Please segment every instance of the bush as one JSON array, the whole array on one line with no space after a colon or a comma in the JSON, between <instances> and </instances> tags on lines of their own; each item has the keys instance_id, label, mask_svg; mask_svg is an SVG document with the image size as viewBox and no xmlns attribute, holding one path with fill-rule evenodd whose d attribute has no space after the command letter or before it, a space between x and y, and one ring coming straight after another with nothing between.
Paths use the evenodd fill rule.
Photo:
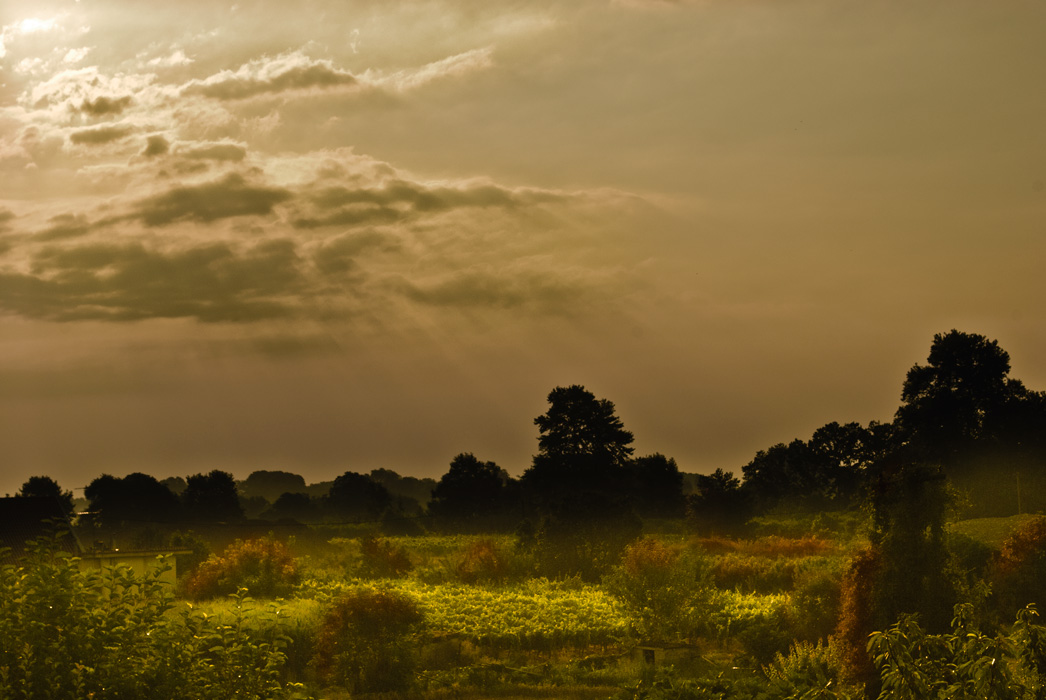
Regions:
<instances>
[{"instance_id":1,"label":"bush","mask_svg":"<svg viewBox=\"0 0 1046 700\"><path fill-rule=\"evenodd\" d=\"M415 665L414 638L424 619L414 600L404 594L370 589L361 589L342 595L324 616L317 638L315 666L319 675L325 682L343 685L353 693L405 691L413 685Z\"/></svg>"},{"instance_id":2,"label":"bush","mask_svg":"<svg viewBox=\"0 0 1046 700\"><path fill-rule=\"evenodd\" d=\"M625 548L621 564L605 580L606 587L628 607L634 617L636 630L640 636L649 641L664 641L690 636L698 631L708 618L714 600L709 573L704 561L692 555L682 555L679 550L667 548L654 538L641 538Z\"/></svg>"},{"instance_id":3,"label":"bush","mask_svg":"<svg viewBox=\"0 0 1046 700\"><path fill-rule=\"evenodd\" d=\"M283 544L271 536L247 541L236 540L219 556L211 556L185 581L185 595L195 600L233 594L243 587L256 596L272 597L289 595L300 580L300 575L296 561Z\"/></svg>"},{"instance_id":4,"label":"bush","mask_svg":"<svg viewBox=\"0 0 1046 700\"><path fill-rule=\"evenodd\" d=\"M812 643L804 641L791 644L788 655L777 653L772 662L763 669L770 682L771 692L775 695L791 698L808 697L807 693L834 688L838 689L842 681L844 664L840 647L833 641ZM856 687L842 690L844 697L858 697L860 693Z\"/></svg>"},{"instance_id":5,"label":"bush","mask_svg":"<svg viewBox=\"0 0 1046 700\"><path fill-rule=\"evenodd\" d=\"M410 572L413 567L412 563L405 549L394 545L389 541L368 535L360 538L361 557L359 574L365 578L399 578Z\"/></svg>"},{"instance_id":6,"label":"bush","mask_svg":"<svg viewBox=\"0 0 1046 700\"><path fill-rule=\"evenodd\" d=\"M187 609L180 618L171 614L172 598L168 585L161 580L166 568L163 564L141 576L121 567L88 574L80 571L77 560L42 543L22 564L0 566L0 698L86 698L196 700L236 697L259 700L280 700L292 697L292 689L281 683L283 638L277 633L257 636L243 622L247 600L240 595L232 624L217 625L215 619Z\"/></svg>"},{"instance_id":7,"label":"bush","mask_svg":"<svg viewBox=\"0 0 1046 700\"><path fill-rule=\"evenodd\" d=\"M498 583L503 582L509 573L509 566L505 559L499 552L491 540L480 540L470 544L456 570L460 580L465 583L487 582Z\"/></svg>"},{"instance_id":8,"label":"bush","mask_svg":"<svg viewBox=\"0 0 1046 700\"><path fill-rule=\"evenodd\" d=\"M1000 552L991 568L991 580L1001 610L1014 610L1031 603L1046 610L1046 517L1039 517L1026 523L1004 541Z\"/></svg>"},{"instance_id":9,"label":"bush","mask_svg":"<svg viewBox=\"0 0 1046 700\"><path fill-rule=\"evenodd\" d=\"M825 565L817 567L811 567L801 572L797 577L789 608L789 616L800 639L812 641L828 638L834 631L839 621L842 591L841 573L836 569Z\"/></svg>"},{"instance_id":10,"label":"bush","mask_svg":"<svg viewBox=\"0 0 1046 700\"><path fill-rule=\"evenodd\" d=\"M177 573L180 578L184 577L194 572L211 554L210 548L206 542L197 536L191 531L185 532L175 531L167 539L166 546L175 549L191 550L189 554L182 554L176 555Z\"/></svg>"}]
</instances>

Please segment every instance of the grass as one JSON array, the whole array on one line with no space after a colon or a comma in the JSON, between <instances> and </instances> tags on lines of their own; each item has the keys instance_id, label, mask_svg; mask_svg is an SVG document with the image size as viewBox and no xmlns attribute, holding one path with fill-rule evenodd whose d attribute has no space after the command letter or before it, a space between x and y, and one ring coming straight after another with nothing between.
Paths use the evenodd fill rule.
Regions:
<instances>
[{"instance_id":1,"label":"grass","mask_svg":"<svg viewBox=\"0 0 1046 700\"><path fill-rule=\"evenodd\" d=\"M949 525L949 530L954 533L964 535L981 542L996 550L1000 549L1003 542L1015 531L1029 521L1040 516L1028 514L1007 517L979 518L956 522Z\"/></svg>"}]
</instances>

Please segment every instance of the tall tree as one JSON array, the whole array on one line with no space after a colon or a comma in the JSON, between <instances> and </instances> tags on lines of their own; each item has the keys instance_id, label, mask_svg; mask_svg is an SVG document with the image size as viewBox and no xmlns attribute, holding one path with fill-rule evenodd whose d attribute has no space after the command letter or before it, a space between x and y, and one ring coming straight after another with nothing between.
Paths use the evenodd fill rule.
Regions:
<instances>
[{"instance_id":1,"label":"tall tree","mask_svg":"<svg viewBox=\"0 0 1046 700\"><path fill-rule=\"evenodd\" d=\"M991 417L1002 409L1011 397L1023 387L1009 380L1010 363L1009 356L996 342L981 335L964 333L954 329L947 334L935 334L926 365L915 365L908 371L902 390L902 404L895 414L895 423L903 441L927 462L941 464L947 469L955 467L964 454L969 454L977 442L991 439L984 429L992 424Z\"/></svg>"},{"instance_id":2,"label":"tall tree","mask_svg":"<svg viewBox=\"0 0 1046 700\"><path fill-rule=\"evenodd\" d=\"M260 470L252 472L244 481L238 483L238 487L242 495L247 498L256 497L262 497L270 503L275 502L283 493L305 493L306 486L304 478L300 475L284 471L276 471Z\"/></svg>"},{"instance_id":3,"label":"tall tree","mask_svg":"<svg viewBox=\"0 0 1046 700\"><path fill-rule=\"evenodd\" d=\"M376 521L384 510L392 504L392 497L387 489L366 476L355 472L347 471L335 479L326 498L326 503L329 511L335 518L368 521Z\"/></svg>"},{"instance_id":4,"label":"tall tree","mask_svg":"<svg viewBox=\"0 0 1046 700\"><path fill-rule=\"evenodd\" d=\"M556 387L548 396L549 410L534 420L539 429L539 453L534 456L532 465L523 475L522 482L526 490L545 505L561 500L565 497L599 493L607 497L622 497L625 493L623 471L633 452L633 434L625 429L615 412L614 404L607 399L598 399L580 384L567 387Z\"/></svg>"},{"instance_id":5,"label":"tall tree","mask_svg":"<svg viewBox=\"0 0 1046 700\"><path fill-rule=\"evenodd\" d=\"M439 481L434 489L428 511L445 527L454 529L481 530L501 524L516 524L510 521L519 518L513 507L515 492L513 481L506 471L493 462L483 462L470 453L461 453L452 460L448 471Z\"/></svg>"},{"instance_id":6,"label":"tall tree","mask_svg":"<svg viewBox=\"0 0 1046 700\"><path fill-rule=\"evenodd\" d=\"M57 500L66 514L71 514L73 510L73 493L69 491L63 491L57 482L49 476L32 476L21 487L17 495L23 497L45 497Z\"/></svg>"},{"instance_id":7,"label":"tall tree","mask_svg":"<svg viewBox=\"0 0 1046 700\"><path fill-rule=\"evenodd\" d=\"M644 517L676 518L683 514L684 501L683 496L683 476L674 460L659 453L636 458L628 461L625 466L625 482L630 494L630 499L637 513Z\"/></svg>"},{"instance_id":8,"label":"tall tree","mask_svg":"<svg viewBox=\"0 0 1046 700\"><path fill-rule=\"evenodd\" d=\"M174 521L181 515L178 498L164 485L150 475L142 473L132 473L122 478L105 474L93 480L85 489L85 497L90 501L89 510L100 523L108 525L114 525L124 522L153 523Z\"/></svg>"},{"instance_id":9,"label":"tall tree","mask_svg":"<svg viewBox=\"0 0 1046 700\"><path fill-rule=\"evenodd\" d=\"M240 520L245 516L240 502L235 479L230 473L219 470L213 470L207 474L195 474L186 479L187 486L181 497L186 515L189 519L203 522L232 521Z\"/></svg>"}]
</instances>

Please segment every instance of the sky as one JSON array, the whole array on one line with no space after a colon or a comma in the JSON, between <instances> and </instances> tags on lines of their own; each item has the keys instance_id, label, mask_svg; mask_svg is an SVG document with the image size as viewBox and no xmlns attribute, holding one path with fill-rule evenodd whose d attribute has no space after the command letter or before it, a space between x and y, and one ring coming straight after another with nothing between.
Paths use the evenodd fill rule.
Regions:
<instances>
[{"instance_id":1,"label":"sky","mask_svg":"<svg viewBox=\"0 0 1046 700\"><path fill-rule=\"evenodd\" d=\"M1046 388L1046 40L1046 2L886 0L531 0L307 0L292 2L3 0L0 11L0 493L12 493L31 475L48 475L75 489L101 474L141 471L162 477L224 469L241 478L258 469L292 470L313 482L377 468L439 478L457 453L468 451L520 475L537 449L535 419L555 386L579 384L614 403L640 454L663 452L687 472L739 471L760 448L809 436L824 423L891 419L907 368L926 359L933 336L953 328L994 338L1011 355L1012 375L1036 391Z\"/></svg>"}]
</instances>

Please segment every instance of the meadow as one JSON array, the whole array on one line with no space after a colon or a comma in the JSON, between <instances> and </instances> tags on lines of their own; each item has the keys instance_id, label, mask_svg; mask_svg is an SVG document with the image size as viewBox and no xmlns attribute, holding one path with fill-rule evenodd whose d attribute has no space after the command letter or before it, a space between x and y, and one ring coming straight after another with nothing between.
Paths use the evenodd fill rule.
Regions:
<instances>
[{"instance_id":1,"label":"meadow","mask_svg":"<svg viewBox=\"0 0 1046 700\"><path fill-rule=\"evenodd\" d=\"M839 633L848 567L867 544L852 513L825 526L824 517L767 519L744 536L651 531L632 543L599 581L536 575L534 554L509 535L454 535L382 536L378 533L340 533L328 538L294 535L233 542L181 573L176 590L120 570L85 576L62 554L43 552L34 565L4 565L3 581L5 603L0 613L0 633L33 648L32 655L9 643L0 658L0 698L40 698L41 678L62 680L55 697L139 697L147 686L152 697L187 697L184 687L200 687L197 697L313 698L637 698L687 700L691 698L862 698L867 680L850 673ZM959 564L970 550L1004 552L1008 536L1034 519L1022 518L964 520L949 525ZM26 612L40 596L68 601L69 607L55 623L69 635L61 639ZM1013 625L991 620L984 629L1014 636L1007 648L1030 648L1035 619ZM878 645L926 644L927 632L912 626L879 630ZM971 584L965 621L987 618L984 592ZM1006 673L1028 675L1027 664L1013 656ZM123 679L118 669L135 662L138 672ZM132 659L117 652L125 644L138 645ZM885 659L879 666L885 689L891 668ZM960 697L1026 697L1020 694L973 695ZM56 671L72 653L71 670ZM78 633L89 641L70 646ZM977 632L984 645L995 637Z\"/></svg>"}]
</instances>

